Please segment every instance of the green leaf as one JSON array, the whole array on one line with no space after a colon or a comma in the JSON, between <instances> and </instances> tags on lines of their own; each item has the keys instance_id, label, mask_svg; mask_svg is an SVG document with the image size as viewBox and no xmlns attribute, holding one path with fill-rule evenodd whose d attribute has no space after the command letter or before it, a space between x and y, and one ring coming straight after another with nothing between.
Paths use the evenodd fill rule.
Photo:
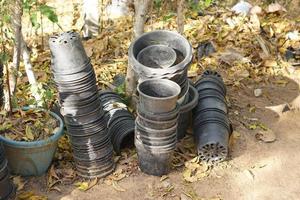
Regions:
<instances>
[{"instance_id":1,"label":"green leaf","mask_svg":"<svg viewBox=\"0 0 300 200\"><path fill-rule=\"evenodd\" d=\"M41 26L40 25L38 22L37 16L37 12L34 12L30 14L30 20L33 27L37 29Z\"/></svg>"},{"instance_id":2,"label":"green leaf","mask_svg":"<svg viewBox=\"0 0 300 200\"><path fill-rule=\"evenodd\" d=\"M176 15L174 14L176 13L170 13L168 14L163 17L163 21L167 21Z\"/></svg>"},{"instance_id":3,"label":"green leaf","mask_svg":"<svg viewBox=\"0 0 300 200\"><path fill-rule=\"evenodd\" d=\"M54 23L58 23L58 18L54 10L54 8L46 5L41 5L40 4L39 9L42 15L46 16L50 21Z\"/></svg>"},{"instance_id":4,"label":"green leaf","mask_svg":"<svg viewBox=\"0 0 300 200\"><path fill-rule=\"evenodd\" d=\"M9 54L2 52L0 52L0 60L4 65L9 59Z\"/></svg>"}]
</instances>

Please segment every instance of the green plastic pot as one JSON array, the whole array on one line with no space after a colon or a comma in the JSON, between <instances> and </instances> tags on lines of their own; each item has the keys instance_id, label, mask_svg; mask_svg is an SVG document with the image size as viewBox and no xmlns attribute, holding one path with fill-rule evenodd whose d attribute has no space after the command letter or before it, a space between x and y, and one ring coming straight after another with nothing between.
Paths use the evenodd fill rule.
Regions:
<instances>
[{"instance_id":1,"label":"green plastic pot","mask_svg":"<svg viewBox=\"0 0 300 200\"><path fill-rule=\"evenodd\" d=\"M45 112L49 112L51 116L52 116L59 121L59 129L50 137L44 140L34 141L30 142L22 141L16 141L0 136L0 141L2 141L9 168L13 174L25 176L39 176L45 173L48 169L53 159L57 146L59 138L63 135L63 122L61 118L56 114L50 111L45 110L40 108L23 107L22 110L27 111L31 109L36 109L41 110Z\"/></svg>"}]
</instances>

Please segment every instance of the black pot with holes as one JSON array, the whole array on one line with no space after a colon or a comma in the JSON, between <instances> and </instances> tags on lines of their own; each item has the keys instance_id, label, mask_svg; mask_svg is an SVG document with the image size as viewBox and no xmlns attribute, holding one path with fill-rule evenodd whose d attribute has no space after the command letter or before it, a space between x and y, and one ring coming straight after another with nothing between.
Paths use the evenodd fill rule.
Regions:
<instances>
[{"instance_id":1,"label":"black pot with holes","mask_svg":"<svg viewBox=\"0 0 300 200\"><path fill-rule=\"evenodd\" d=\"M217 72L208 70L204 72L200 80L196 81L195 87L198 93L199 97L197 105L193 110L193 132L195 140L197 145L197 149L199 157L202 161L212 164L220 162L226 159L229 151L228 150L229 137L230 137L232 130L231 124L227 114L228 113L228 109L226 101L226 88L221 76Z\"/></svg>"}]
</instances>

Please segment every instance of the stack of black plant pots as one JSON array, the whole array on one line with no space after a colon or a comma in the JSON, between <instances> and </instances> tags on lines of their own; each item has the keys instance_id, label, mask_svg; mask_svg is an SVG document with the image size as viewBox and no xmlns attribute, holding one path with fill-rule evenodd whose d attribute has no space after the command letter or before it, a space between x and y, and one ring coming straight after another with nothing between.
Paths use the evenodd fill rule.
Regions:
<instances>
[{"instance_id":1,"label":"stack of black plant pots","mask_svg":"<svg viewBox=\"0 0 300 200\"><path fill-rule=\"evenodd\" d=\"M225 95L226 97L226 88L222 79L220 75L216 72L208 70L209 71L205 71L200 80L196 82L195 86L198 92L199 96L198 104L193 110L193 131L194 135L197 145L198 154L201 160L211 164L219 162L225 160L227 156L228 152L228 147L229 137L231 133L231 126L227 114L228 110Z\"/></svg>"},{"instance_id":2,"label":"stack of black plant pots","mask_svg":"<svg viewBox=\"0 0 300 200\"><path fill-rule=\"evenodd\" d=\"M107 131L103 108L99 100L98 92L95 73L89 59L86 54L78 34L73 32L67 32L50 38L49 43L52 56L52 70L59 94L59 100L61 107L61 113L64 117L73 152L77 173L81 176L86 178L103 177L113 172L114 168L113 153L112 145Z\"/></svg>"},{"instance_id":3,"label":"stack of black plant pots","mask_svg":"<svg viewBox=\"0 0 300 200\"><path fill-rule=\"evenodd\" d=\"M122 147L129 146L133 144L135 125L135 120L133 115L129 111L126 105L121 97L117 93L110 91L99 91L99 97L105 113L105 118L107 123L108 133L111 139L115 152L119 154Z\"/></svg>"},{"instance_id":4,"label":"stack of black plant pots","mask_svg":"<svg viewBox=\"0 0 300 200\"><path fill-rule=\"evenodd\" d=\"M179 97L178 102L182 107L194 99L189 99L191 92L187 75L188 68L192 60L192 48L189 42L181 35L174 32L163 30L157 30L142 35L135 40L131 45L129 49L129 64L135 71L139 78L139 82L149 79L157 78L162 79L168 79L174 81L182 88ZM179 123L178 139L184 137L186 128L183 123ZM180 121L186 121L190 111L193 108L190 106L186 106L191 108L182 113L179 118Z\"/></svg>"},{"instance_id":5,"label":"stack of black plant pots","mask_svg":"<svg viewBox=\"0 0 300 200\"><path fill-rule=\"evenodd\" d=\"M10 176L7 164L9 164L8 163L5 157L3 148L1 142L0 145L0 199L3 200L1 199L5 200L14 199L15 193L15 188L11 180L10 181Z\"/></svg>"},{"instance_id":6,"label":"stack of black plant pots","mask_svg":"<svg viewBox=\"0 0 300 200\"><path fill-rule=\"evenodd\" d=\"M135 145L137 150L139 167L144 173L157 176L160 176L168 173L170 169L172 154L176 146L177 140L177 125L178 121L179 107L177 102L178 96L180 93L180 86L172 81L164 79L150 79L139 84L137 88L139 95L139 103L137 113L135 135Z\"/></svg>"}]
</instances>

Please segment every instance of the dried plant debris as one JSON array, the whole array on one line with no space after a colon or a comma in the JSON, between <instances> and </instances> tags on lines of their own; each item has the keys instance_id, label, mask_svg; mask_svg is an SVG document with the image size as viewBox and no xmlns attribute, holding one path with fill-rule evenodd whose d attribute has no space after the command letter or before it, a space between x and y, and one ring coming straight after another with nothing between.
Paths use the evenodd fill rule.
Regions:
<instances>
[{"instance_id":1,"label":"dried plant debris","mask_svg":"<svg viewBox=\"0 0 300 200\"><path fill-rule=\"evenodd\" d=\"M5 137L12 140L19 141L34 141L43 140L48 138L54 133L55 133L58 128L58 123L56 119L52 117L49 113L44 111L33 109L26 111L19 109L13 112L11 116L8 116L8 113L0 113L0 134Z\"/></svg>"}]
</instances>

